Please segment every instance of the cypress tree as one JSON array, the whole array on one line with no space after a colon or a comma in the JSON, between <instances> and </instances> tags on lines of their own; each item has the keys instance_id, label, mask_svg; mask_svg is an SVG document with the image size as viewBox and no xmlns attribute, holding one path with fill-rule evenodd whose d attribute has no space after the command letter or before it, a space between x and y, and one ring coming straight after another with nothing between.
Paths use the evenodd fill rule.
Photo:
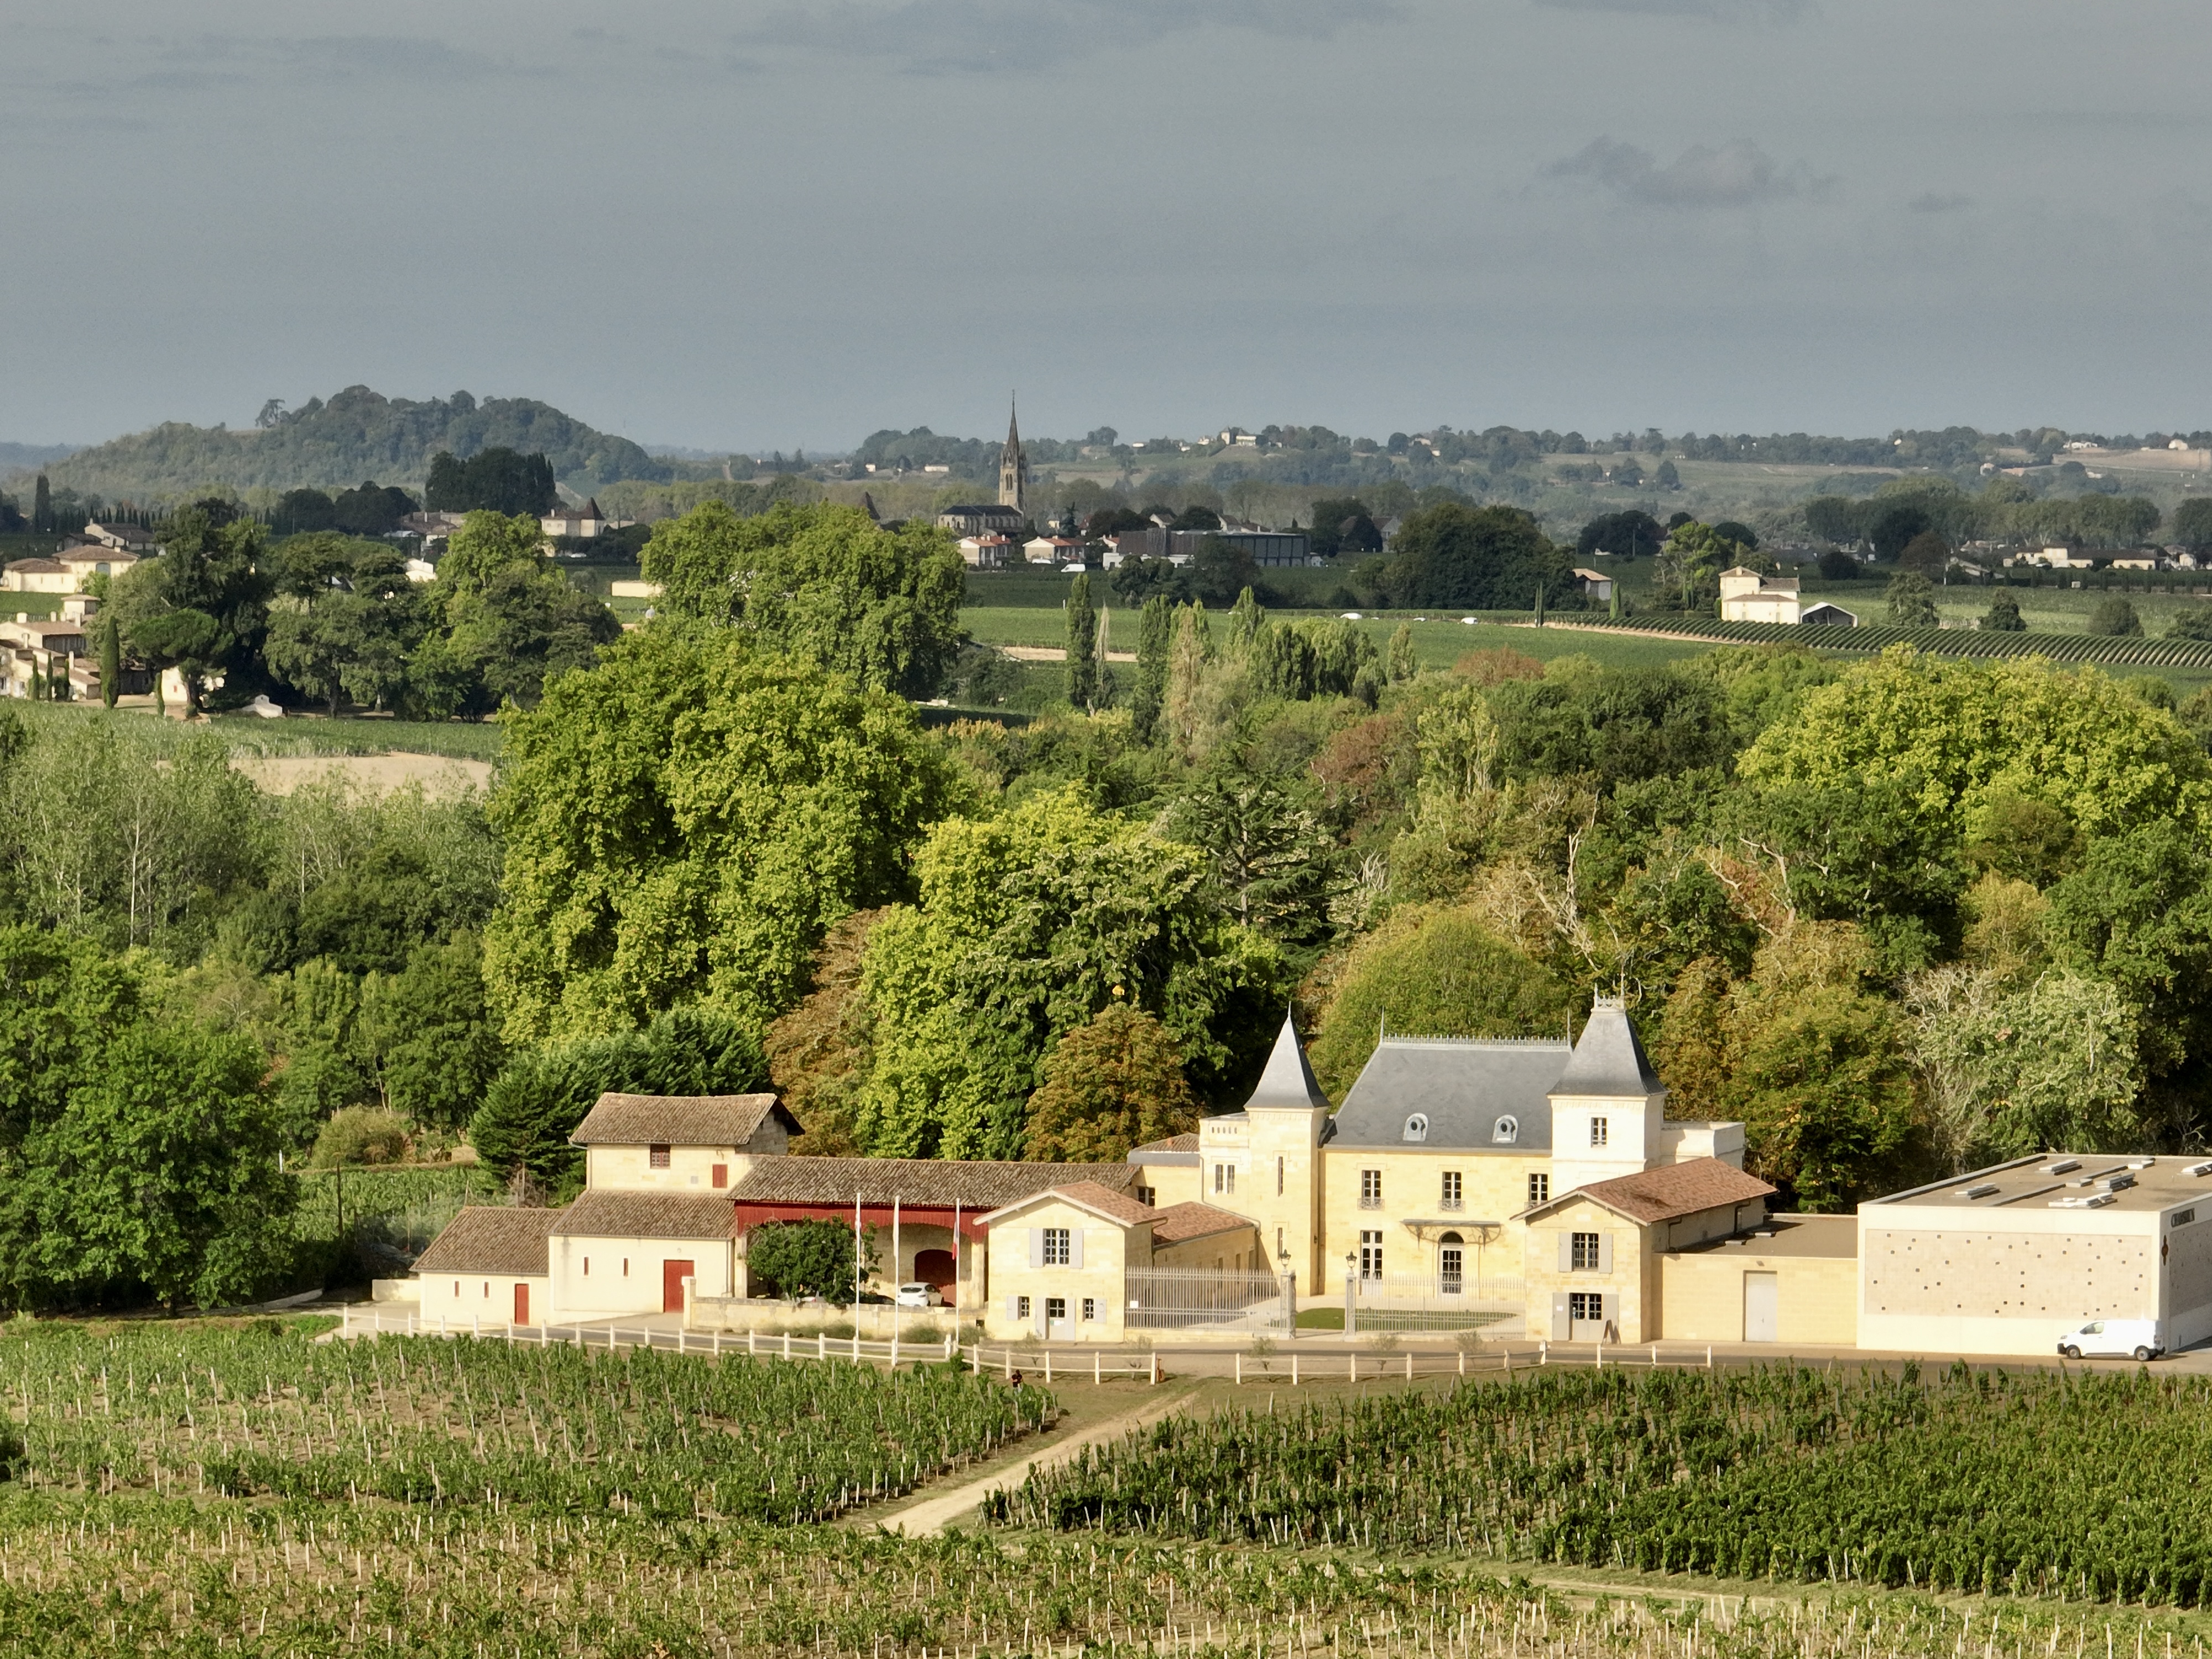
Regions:
<instances>
[{"instance_id":1,"label":"cypress tree","mask_svg":"<svg viewBox=\"0 0 2212 1659\"><path fill-rule=\"evenodd\" d=\"M112 710L117 706L121 673L121 659L119 644L119 626L112 611L104 616L100 647L100 676L102 701L106 708Z\"/></svg>"},{"instance_id":2,"label":"cypress tree","mask_svg":"<svg viewBox=\"0 0 2212 1659\"><path fill-rule=\"evenodd\" d=\"M1386 664L1387 679L1393 684L1413 680L1419 672L1419 662L1410 624L1401 623L1393 634L1389 641Z\"/></svg>"},{"instance_id":3,"label":"cypress tree","mask_svg":"<svg viewBox=\"0 0 2212 1659\"><path fill-rule=\"evenodd\" d=\"M1066 694L1072 706L1085 712L1092 711L1097 702L1097 621L1091 601L1088 572L1074 576L1066 607Z\"/></svg>"},{"instance_id":4,"label":"cypress tree","mask_svg":"<svg viewBox=\"0 0 2212 1659\"><path fill-rule=\"evenodd\" d=\"M42 471L36 477L34 488L32 529L36 534L50 534L54 527L49 480Z\"/></svg>"}]
</instances>

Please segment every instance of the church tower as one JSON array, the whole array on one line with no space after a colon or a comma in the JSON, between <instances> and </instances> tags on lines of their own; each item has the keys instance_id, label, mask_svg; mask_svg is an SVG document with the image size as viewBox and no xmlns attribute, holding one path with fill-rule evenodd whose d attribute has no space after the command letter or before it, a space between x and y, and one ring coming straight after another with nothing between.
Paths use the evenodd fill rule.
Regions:
<instances>
[{"instance_id":1,"label":"church tower","mask_svg":"<svg viewBox=\"0 0 2212 1659\"><path fill-rule=\"evenodd\" d=\"M1026 488L1029 479L1027 460L1018 436L1018 424L1011 401L1009 432L1000 459L999 505L1016 508L1026 515Z\"/></svg>"}]
</instances>

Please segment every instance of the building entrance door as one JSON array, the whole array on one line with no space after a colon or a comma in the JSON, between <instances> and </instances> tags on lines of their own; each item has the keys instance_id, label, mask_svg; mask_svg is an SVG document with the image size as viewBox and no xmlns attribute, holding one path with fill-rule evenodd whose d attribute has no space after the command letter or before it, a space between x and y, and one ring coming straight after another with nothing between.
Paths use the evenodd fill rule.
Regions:
<instances>
[{"instance_id":1,"label":"building entrance door","mask_svg":"<svg viewBox=\"0 0 2212 1659\"><path fill-rule=\"evenodd\" d=\"M519 1282L514 1285L512 1324L526 1327L531 1324L529 1288L526 1284Z\"/></svg>"},{"instance_id":2,"label":"building entrance door","mask_svg":"<svg viewBox=\"0 0 2212 1659\"><path fill-rule=\"evenodd\" d=\"M1743 1340L1747 1342L1775 1342L1778 1340L1778 1278L1773 1272L1747 1272L1744 1276Z\"/></svg>"},{"instance_id":3,"label":"building entrance door","mask_svg":"<svg viewBox=\"0 0 2212 1659\"><path fill-rule=\"evenodd\" d=\"M947 1307L956 1303L955 1266L952 1252L948 1249L932 1249L917 1250L914 1258L913 1280L934 1286Z\"/></svg>"},{"instance_id":4,"label":"building entrance door","mask_svg":"<svg viewBox=\"0 0 2212 1659\"><path fill-rule=\"evenodd\" d=\"M684 1309L683 1279L696 1275L695 1263L687 1260L664 1261L663 1285L663 1312L681 1313Z\"/></svg>"}]
</instances>

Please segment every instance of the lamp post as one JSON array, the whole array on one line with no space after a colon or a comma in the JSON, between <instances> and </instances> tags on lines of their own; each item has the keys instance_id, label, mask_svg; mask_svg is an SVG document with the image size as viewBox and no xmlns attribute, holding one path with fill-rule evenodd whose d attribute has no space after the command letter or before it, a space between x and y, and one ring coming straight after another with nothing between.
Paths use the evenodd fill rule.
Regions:
<instances>
[{"instance_id":1,"label":"lamp post","mask_svg":"<svg viewBox=\"0 0 2212 1659\"><path fill-rule=\"evenodd\" d=\"M1344 1326L1347 1340L1356 1334L1356 1287L1355 1271L1358 1264L1357 1251L1348 1249L1346 1256L1345 1312Z\"/></svg>"},{"instance_id":2,"label":"lamp post","mask_svg":"<svg viewBox=\"0 0 2212 1659\"><path fill-rule=\"evenodd\" d=\"M1294 1339L1297 1328L1297 1309L1295 1281L1291 1265L1291 1256L1285 1243L1279 1240L1278 1256L1279 1268L1283 1280L1286 1340Z\"/></svg>"}]
</instances>

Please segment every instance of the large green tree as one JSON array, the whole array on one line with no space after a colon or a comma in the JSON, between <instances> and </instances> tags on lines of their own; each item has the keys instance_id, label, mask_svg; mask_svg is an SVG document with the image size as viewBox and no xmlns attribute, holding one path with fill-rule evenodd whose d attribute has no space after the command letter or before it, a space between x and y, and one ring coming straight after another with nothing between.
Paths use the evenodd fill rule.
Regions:
<instances>
[{"instance_id":1,"label":"large green tree","mask_svg":"<svg viewBox=\"0 0 2212 1659\"><path fill-rule=\"evenodd\" d=\"M429 599L445 628L417 649L409 672L425 713L483 712L508 700L526 708L535 704L550 682L568 671L590 666L599 649L620 637L620 625L603 602L572 585L544 553L541 529L536 516L472 513L451 538Z\"/></svg>"},{"instance_id":2,"label":"large green tree","mask_svg":"<svg viewBox=\"0 0 2212 1659\"><path fill-rule=\"evenodd\" d=\"M828 670L843 672L862 685L918 697L933 695L960 648L964 569L950 533L919 520L887 530L855 507L781 504L756 517L744 518L716 501L658 526L642 556L643 574L663 587L662 606L673 617L713 627L737 627L769 648Z\"/></svg>"},{"instance_id":3,"label":"large green tree","mask_svg":"<svg viewBox=\"0 0 2212 1659\"><path fill-rule=\"evenodd\" d=\"M1383 583L1391 599L1400 605L1444 605L1494 609L1527 609L1540 591L1547 605L1557 606L1575 594L1568 555L1548 540L1534 516L1520 508L1500 506L1476 507L1449 501L1407 515L1395 538Z\"/></svg>"},{"instance_id":4,"label":"large green tree","mask_svg":"<svg viewBox=\"0 0 2212 1659\"><path fill-rule=\"evenodd\" d=\"M1336 989L1312 1043L1310 1057L1324 1092L1340 1103L1369 1059L1384 1028L1413 1036L1503 1037L1565 1036L1575 1004L1571 988L1495 933L1482 918L1465 909L1411 908L1401 910L1355 946L1336 974Z\"/></svg>"},{"instance_id":5,"label":"large green tree","mask_svg":"<svg viewBox=\"0 0 2212 1659\"><path fill-rule=\"evenodd\" d=\"M386 544L358 542L327 532L289 538L275 553L277 592L270 603L264 654L270 673L337 712L341 698L349 696L373 708L389 707L404 691L408 660L425 634L428 619L402 556Z\"/></svg>"},{"instance_id":6,"label":"large green tree","mask_svg":"<svg viewBox=\"0 0 2212 1659\"><path fill-rule=\"evenodd\" d=\"M221 498L206 498L179 511L165 528L163 556L142 561L113 580L109 601L131 653L159 670L175 669L184 683L186 715L196 713L210 680L221 676L231 701L242 701L258 686L270 580L264 569L265 538L258 523L239 517L234 506Z\"/></svg>"},{"instance_id":7,"label":"large green tree","mask_svg":"<svg viewBox=\"0 0 2212 1659\"><path fill-rule=\"evenodd\" d=\"M766 1018L788 1006L802 989L808 961L827 927L844 915L908 893L908 858L924 826L944 813L953 786L951 770L902 702L813 667L768 655L742 633L646 629L609 650L597 668L552 682L544 703L513 720L495 816L507 839L505 902L487 935L486 974L509 1039L520 1043L624 1029L679 1004L703 999Z\"/></svg>"},{"instance_id":8,"label":"large green tree","mask_svg":"<svg viewBox=\"0 0 2212 1659\"><path fill-rule=\"evenodd\" d=\"M93 947L26 927L0 928L0 1293L16 1306L136 1300L149 1295L170 1304L246 1300L289 1266L291 1184L277 1171L278 1128L263 1084L263 1058L249 1040L154 1011L137 971Z\"/></svg>"},{"instance_id":9,"label":"large green tree","mask_svg":"<svg viewBox=\"0 0 2212 1659\"><path fill-rule=\"evenodd\" d=\"M1224 918L1197 851L1092 808L1074 787L1035 795L994 819L955 818L936 826L919 854L920 905L895 908L870 935L860 989L874 1025L874 1063L859 1100L857 1135L878 1156L1018 1157L1024 1142L1025 1103L1054 1043L1120 997L1153 1015L1180 1046L1192 1085L1203 1099L1230 1096L1257 1059L1289 974L1282 956L1261 936Z\"/></svg>"},{"instance_id":10,"label":"large green tree","mask_svg":"<svg viewBox=\"0 0 2212 1659\"><path fill-rule=\"evenodd\" d=\"M1089 1022L1064 1036L1042 1063L1043 1085L1030 1097L1027 1107L1026 1156L1042 1160L1118 1163L1133 1147L1194 1129L1199 1113L1182 1073L1180 1049L1155 1018L1116 999Z\"/></svg>"},{"instance_id":11,"label":"large green tree","mask_svg":"<svg viewBox=\"0 0 2212 1659\"><path fill-rule=\"evenodd\" d=\"M1984 664L1893 648L1803 697L1793 719L1769 727L1738 763L1742 776L1757 782L1852 789L1884 778L1908 786L1919 811L1939 814L1963 829L1969 814L2001 795L2027 796L2055 805L2089 836L2120 832L2156 818L2200 826L2212 796L2212 763L2183 725L2094 668L2066 672L2037 660Z\"/></svg>"}]
</instances>

